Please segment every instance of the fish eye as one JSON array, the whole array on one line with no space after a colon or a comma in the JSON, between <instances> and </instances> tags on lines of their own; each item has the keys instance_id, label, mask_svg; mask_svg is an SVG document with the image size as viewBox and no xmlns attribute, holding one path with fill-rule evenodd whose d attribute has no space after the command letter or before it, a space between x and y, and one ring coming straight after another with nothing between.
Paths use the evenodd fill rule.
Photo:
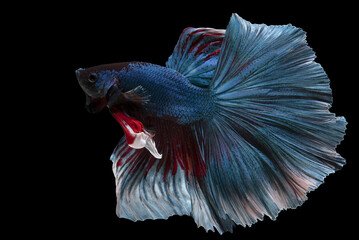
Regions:
<instances>
[{"instance_id":1,"label":"fish eye","mask_svg":"<svg viewBox=\"0 0 359 240\"><path fill-rule=\"evenodd\" d=\"M88 81L92 83L96 82L98 78L97 74L93 73L91 73L88 77Z\"/></svg>"}]
</instances>

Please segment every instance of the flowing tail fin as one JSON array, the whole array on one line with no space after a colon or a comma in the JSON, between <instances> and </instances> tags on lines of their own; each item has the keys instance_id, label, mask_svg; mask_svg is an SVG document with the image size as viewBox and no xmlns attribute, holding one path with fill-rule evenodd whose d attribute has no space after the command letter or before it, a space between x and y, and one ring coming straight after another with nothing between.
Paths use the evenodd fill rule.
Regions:
<instances>
[{"instance_id":1,"label":"flowing tail fin","mask_svg":"<svg viewBox=\"0 0 359 240\"><path fill-rule=\"evenodd\" d=\"M156 146L163 155L162 159L157 159L144 149L135 150L129 147L123 138L110 159L114 162L114 173L116 177L116 190L118 203L117 214L121 217L135 220L166 218L175 214L192 216L198 225L204 227L207 231L217 229L219 233L231 231L235 224L249 226L265 216L275 219L280 210L299 206L307 199L306 194L319 186L327 175L339 169L345 164L345 160L336 152L336 147L342 140L345 134L346 121L344 117L337 117L329 111L332 101L332 96L328 78L320 64L314 62L315 54L307 44L305 32L290 25L280 26L272 26L252 24L233 14L226 31L209 29L185 29L175 50L167 65L183 73L194 85L211 88L215 102L214 118L186 125L173 124L157 118L148 122L156 123Z\"/></svg>"},{"instance_id":2,"label":"flowing tail fin","mask_svg":"<svg viewBox=\"0 0 359 240\"><path fill-rule=\"evenodd\" d=\"M345 160L336 152L336 147L342 140L345 134L346 122L345 117L337 117L329 111L332 101L332 96L328 78L320 64L314 62L315 54L307 44L305 31L290 25L280 26L269 26L262 24L251 24L234 13L227 28L216 70L210 85L215 95L217 111L213 119L203 124L197 131L201 151L207 162L207 173L200 186L217 222L212 224L220 231L231 231L232 225L228 223L228 219L244 226L252 224L266 215L275 220L280 210L299 206L307 199L306 194L319 186L327 175L339 169L345 164Z\"/></svg>"}]
</instances>

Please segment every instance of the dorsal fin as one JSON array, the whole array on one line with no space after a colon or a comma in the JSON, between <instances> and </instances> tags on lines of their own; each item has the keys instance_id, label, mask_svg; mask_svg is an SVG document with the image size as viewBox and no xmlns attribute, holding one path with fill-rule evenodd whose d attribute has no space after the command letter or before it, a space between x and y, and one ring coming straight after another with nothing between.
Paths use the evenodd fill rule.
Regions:
<instances>
[{"instance_id":1,"label":"dorsal fin","mask_svg":"<svg viewBox=\"0 0 359 240\"><path fill-rule=\"evenodd\" d=\"M221 30L210 28L185 28L183 31L178 41L172 54L166 63L166 66L175 70L187 77L192 84L202 87L207 87L209 84L213 76L215 68L217 64L219 54L225 34L225 30Z\"/></svg>"}]
</instances>

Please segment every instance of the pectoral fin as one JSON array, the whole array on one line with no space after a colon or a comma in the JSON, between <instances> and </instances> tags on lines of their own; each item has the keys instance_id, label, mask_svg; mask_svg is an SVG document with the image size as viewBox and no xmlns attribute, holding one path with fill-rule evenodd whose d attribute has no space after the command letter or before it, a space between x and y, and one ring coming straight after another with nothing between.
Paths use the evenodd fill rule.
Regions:
<instances>
[{"instance_id":1,"label":"pectoral fin","mask_svg":"<svg viewBox=\"0 0 359 240\"><path fill-rule=\"evenodd\" d=\"M158 151L156 148L155 143L153 139L154 135L152 135L146 130L141 122L128 116L119 110L112 107L111 112L115 119L119 122L123 129L126 137L126 140L129 146L135 149L147 148L154 157L158 159L162 158L162 155L158 153Z\"/></svg>"}]
</instances>

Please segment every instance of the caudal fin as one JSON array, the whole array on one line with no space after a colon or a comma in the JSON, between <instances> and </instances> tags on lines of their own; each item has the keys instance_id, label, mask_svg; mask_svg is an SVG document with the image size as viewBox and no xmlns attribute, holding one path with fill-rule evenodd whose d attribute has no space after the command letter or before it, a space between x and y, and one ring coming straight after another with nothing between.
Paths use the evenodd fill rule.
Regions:
<instances>
[{"instance_id":1,"label":"caudal fin","mask_svg":"<svg viewBox=\"0 0 359 240\"><path fill-rule=\"evenodd\" d=\"M202 139L199 145L207 163L207 173L202 185L202 190L218 222L231 220L237 224L249 226L266 215L275 220L280 210L300 206L307 198L306 194L319 186L327 175L339 169L345 164L345 160L336 152L336 146L342 141L345 134L346 121L344 117L337 117L329 111L332 101L332 96L328 78L321 65L315 62L315 54L307 44L305 31L290 25L278 26L269 26L262 24L251 24L234 13L227 28L214 77L210 84L215 94L216 102L216 115L211 121L204 123L201 129L197 131L198 139ZM217 229L228 231L233 227L228 224L216 225Z\"/></svg>"}]
</instances>

